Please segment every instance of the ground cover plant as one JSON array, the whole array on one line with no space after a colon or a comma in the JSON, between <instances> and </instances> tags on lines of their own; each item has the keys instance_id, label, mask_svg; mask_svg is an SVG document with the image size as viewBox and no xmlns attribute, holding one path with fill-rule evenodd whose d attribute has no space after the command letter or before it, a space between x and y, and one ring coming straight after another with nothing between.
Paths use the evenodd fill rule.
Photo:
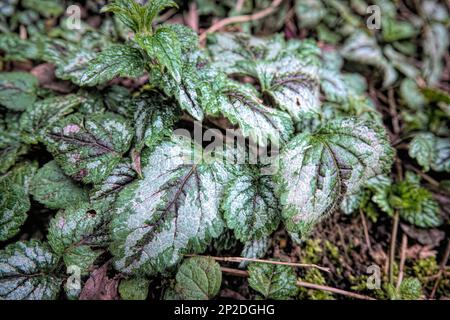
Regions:
<instances>
[{"instance_id":1,"label":"ground cover plant","mask_svg":"<svg viewBox=\"0 0 450 320\"><path fill-rule=\"evenodd\" d=\"M7 0L0 7L0 298L7 299L263 299L442 299L449 298L449 241L450 131L448 3L436 1L307 1L221 1L121 0L107 1Z\"/></svg>"}]
</instances>

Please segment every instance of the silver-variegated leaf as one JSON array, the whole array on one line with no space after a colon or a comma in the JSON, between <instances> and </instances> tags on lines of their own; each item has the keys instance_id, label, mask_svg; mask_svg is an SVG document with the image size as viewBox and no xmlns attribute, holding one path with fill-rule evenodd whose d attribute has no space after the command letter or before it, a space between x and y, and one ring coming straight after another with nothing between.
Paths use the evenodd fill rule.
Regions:
<instances>
[{"instance_id":1,"label":"silver-variegated leaf","mask_svg":"<svg viewBox=\"0 0 450 320\"><path fill-rule=\"evenodd\" d=\"M178 262L182 254L202 251L211 239L220 235L224 225L219 209L224 186L230 176L222 162L216 161L207 162L201 161L201 148L193 145L189 139L176 136L169 140L163 142L151 152L145 149L142 156L142 174L144 178L136 181L122 190L116 202L116 213L111 226L113 241L111 249L115 257L115 267L123 273L144 273L149 275L164 271Z\"/></svg>"},{"instance_id":2,"label":"silver-variegated leaf","mask_svg":"<svg viewBox=\"0 0 450 320\"><path fill-rule=\"evenodd\" d=\"M224 214L224 218L227 224L228 228L233 229L236 238L243 242L254 240L270 235L278 226L280 221L281 215L278 205L278 201L273 192L273 183L269 176L259 176L259 174L249 172L248 174L241 175L231 180L225 191L222 207Z\"/></svg>"},{"instance_id":3,"label":"silver-variegated leaf","mask_svg":"<svg viewBox=\"0 0 450 320\"><path fill-rule=\"evenodd\" d=\"M339 206L344 195L354 193L371 177L389 170L393 160L393 150L390 146L386 134L382 125L370 122L365 122L355 119L344 119L330 122L315 132L299 134L286 145L280 156L280 168L275 177L277 184L277 192L281 201L283 219L288 230L294 235L302 237L308 234L316 223Z\"/></svg>"},{"instance_id":4,"label":"silver-variegated leaf","mask_svg":"<svg viewBox=\"0 0 450 320\"><path fill-rule=\"evenodd\" d=\"M27 213L31 206L28 194L30 183L37 169L37 164L35 163L24 162L12 169L0 178L0 241L4 241L9 239L17 234L27 218Z\"/></svg>"},{"instance_id":5,"label":"silver-variegated leaf","mask_svg":"<svg viewBox=\"0 0 450 320\"><path fill-rule=\"evenodd\" d=\"M221 89L222 96L220 96L218 108L217 112L209 112L213 114L219 112L224 116L233 124L239 126L241 133L244 137L249 137L262 146L268 145L271 141L274 145L278 145L283 142L288 141L294 130L292 121L288 114L282 111L265 106L254 88L240 84L228 79Z\"/></svg>"},{"instance_id":6,"label":"silver-variegated leaf","mask_svg":"<svg viewBox=\"0 0 450 320\"><path fill-rule=\"evenodd\" d=\"M52 273L57 266L58 258L53 254L48 246L37 241L33 240L26 242L17 242L8 246L0 252L0 298L10 300L47 300L56 299L59 293L62 280Z\"/></svg>"},{"instance_id":7,"label":"silver-variegated leaf","mask_svg":"<svg viewBox=\"0 0 450 320\"><path fill-rule=\"evenodd\" d=\"M427 133L421 133L414 137L410 144L409 155L417 160L418 163L427 171L431 168L432 170L440 172L450 172L450 139L446 138L440 138L429 132Z\"/></svg>"},{"instance_id":8,"label":"silver-variegated leaf","mask_svg":"<svg viewBox=\"0 0 450 320\"><path fill-rule=\"evenodd\" d=\"M113 79L115 76L129 77L133 78L141 76L145 70L145 62L140 50L127 45L114 45L99 53L97 57L89 62L88 69L84 72L79 81L83 86L93 86L101 84Z\"/></svg>"},{"instance_id":9,"label":"silver-variegated leaf","mask_svg":"<svg viewBox=\"0 0 450 320\"><path fill-rule=\"evenodd\" d=\"M122 156L129 148L132 138L132 134L129 122L119 115L107 112L103 114L96 114L91 116L87 116L80 114L74 114L62 119L50 127L42 139L50 152L54 155L55 159L65 173L74 179L86 183L99 183L108 176L119 162Z\"/></svg>"}]
</instances>

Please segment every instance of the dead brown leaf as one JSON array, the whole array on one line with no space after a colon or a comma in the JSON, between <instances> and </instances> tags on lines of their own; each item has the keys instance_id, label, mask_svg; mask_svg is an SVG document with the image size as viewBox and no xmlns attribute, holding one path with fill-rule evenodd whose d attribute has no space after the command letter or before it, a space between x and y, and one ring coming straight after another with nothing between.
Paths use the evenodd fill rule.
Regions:
<instances>
[{"instance_id":1,"label":"dead brown leaf","mask_svg":"<svg viewBox=\"0 0 450 320\"><path fill-rule=\"evenodd\" d=\"M37 78L40 86L46 85L52 83L55 79L55 67L53 64L49 63L45 63L36 66L29 72L32 74Z\"/></svg>"},{"instance_id":2,"label":"dead brown leaf","mask_svg":"<svg viewBox=\"0 0 450 320\"><path fill-rule=\"evenodd\" d=\"M417 244L414 245L406 249L405 254L406 258L416 260L421 259L425 259L431 257L435 257L438 251L432 250L433 246L424 246Z\"/></svg>"},{"instance_id":3,"label":"dead brown leaf","mask_svg":"<svg viewBox=\"0 0 450 320\"><path fill-rule=\"evenodd\" d=\"M445 239L445 232L437 229L423 229L417 228L413 226L407 225L402 223L401 226L402 230L411 238L417 241L421 244L427 246L434 247L439 246L440 242Z\"/></svg>"},{"instance_id":4,"label":"dead brown leaf","mask_svg":"<svg viewBox=\"0 0 450 320\"><path fill-rule=\"evenodd\" d=\"M86 282L84 286L80 295L80 300L118 300L118 291L117 291L119 280L115 278L112 279L108 277L107 273L109 261L102 266L92 272L89 278Z\"/></svg>"}]
</instances>

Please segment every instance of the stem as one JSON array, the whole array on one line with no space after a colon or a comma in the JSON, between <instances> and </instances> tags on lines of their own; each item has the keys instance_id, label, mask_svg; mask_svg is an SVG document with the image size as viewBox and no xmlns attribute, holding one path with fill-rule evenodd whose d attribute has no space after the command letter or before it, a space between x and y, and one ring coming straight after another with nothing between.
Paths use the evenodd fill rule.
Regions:
<instances>
[{"instance_id":1,"label":"stem","mask_svg":"<svg viewBox=\"0 0 450 320\"><path fill-rule=\"evenodd\" d=\"M217 261L228 262L239 263L245 261L250 262L254 262L270 264L281 265L286 265L296 267L316 268L318 269L329 273L331 269L313 264L292 263L290 262L275 261L260 259L249 258L237 257L224 257L206 256L213 259ZM201 256L202 255L185 255L189 257Z\"/></svg>"},{"instance_id":2,"label":"stem","mask_svg":"<svg viewBox=\"0 0 450 320\"><path fill-rule=\"evenodd\" d=\"M332 287L321 285L305 282L301 281L297 281L296 285L303 287L311 289L326 291L357 299L366 300L377 300L371 297L359 294L347 291Z\"/></svg>"},{"instance_id":3,"label":"stem","mask_svg":"<svg viewBox=\"0 0 450 320\"><path fill-rule=\"evenodd\" d=\"M440 281L443 273L444 273L446 264L447 264L449 258L450 252L450 239L448 239L447 244L446 250L442 261L440 267L439 273L438 273L436 281L433 287L432 291L430 295L430 299L433 299L437 290Z\"/></svg>"},{"instance_id":4,"label":"stem","mask_svg":"<svg viewBox=\"0 0 450 320\"><path fill-rule=\"evenodd\" d=\"M362 209L360 209L360 214L363 226L365 239L367 247L368 247L370 253L372 253L372 249L370 239L367 225L366 221L365 216Z\"/></svg>"},{"instance_id":5,"label":"stem","mask_svg":"<svg viewBox=\"0 0 450 320\"><path fill-rule=\"evenodd\" d=\"M297 286L306 288L310 289L326 291L345 296L357 299L366 300L377 300L371 297L359 294L328 286L315 284L298 280L296 283ZM240 270L229 268L221 267L222 272L241 277L248 277L249 275L247 271Z\"/></svg>"},{"instance_id":6,"label":"stem","mask_svg":"<svg viewBox=\"0 0 450 320\"><path fill-rule=\"evenodd\" d=\"M403 280L404 270L404 266L406 257L407 241L407 235L403 233L402 237L401 256L399 272L397 282L396 288L397 290L398 291Z\"/></svg>"},{"instance_id":7,"label":"stem","mask_svg":"<svg viewBox=\"0 0 450 320\"><path fill-rule=\"evenodd\" d=\"M227 25L237 23L241 23L258 20L263 18L273 13L277 7L281 4L283 0L274 0L269 7L258 12L248 15L237 16L226 18L215 23L209 28L205 31L199 36L199 42L202 43L205 41L207 34L215 32L219 30Z\"/></svg>"},{"instance_id":8,"label":"stem","mask_svg":"<svg viewBox=\"0 0 450 320\"><path fill-rule=\"evenodd\" d=\"M393 219L393 227L391 237L390 251L389 264L389 281L392 285L393 284L394 272L394 268L393 266L395 261L395 257L396 241L398 229L399 219L399 214L396 210Z\"/></svg>"}]
</instances>

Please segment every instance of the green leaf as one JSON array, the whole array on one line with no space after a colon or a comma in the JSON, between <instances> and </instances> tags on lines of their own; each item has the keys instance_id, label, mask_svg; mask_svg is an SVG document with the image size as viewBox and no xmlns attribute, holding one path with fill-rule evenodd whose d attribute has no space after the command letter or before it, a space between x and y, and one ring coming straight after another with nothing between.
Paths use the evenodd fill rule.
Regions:
<instances>
[{"instance_id":1,"label":"green leaf","mask_svg":"<svg viewBox=\"0 0 450 320\"><path fill-rule=\"evenodd\" d=\"M84 98L78 95L70 94L71 95L50 97L36 102L27 108L25 112L21 115L20 122L20 129L28 134L26 138L28 142L34 143L46 133L48 127L52 125L66 115L73 112L84 100Z\"/></svg>"},{"instance_id":2,"label":"green leaf","mask_svg":"<svg viewBox=\"0 0 450 320\"><path fill-rule=\"evenodd\" d=\"M6 61L23 61L29 59L37 60L42 54L42 49L39 43L28 39L23 41L16 33L2 33L0 36L0 51L6 53L2 59Z\"/></svg>"},{"instance_id":3,"label":"green leaf","mask_svg":"<svg viewBox=\"0 0 450 320\"><path fill-rule=\"evenodd\" d=\"M408 22L404 21L400 21L389 17L385 17L382 21L382 35L384 40L388 42L392 42L400 40L408 39L413 37L418 33L418 29Z\"/></svg>"},{"instance_id":4,"label":"green leaf","mask_svg":"<svg viewBox=\"0 0 450 320\"><path fill-rule=\"evenodd\" d=\"M209 114L221 113L233 124L238 125L243 136L251 138L260 145L264 146L271 142L277 146L284 141L288 141L294 130L292 122L288 114L278 110L263 105L261 99L258 98L256 90L249 86L245 86L231 80L227 80L221 90L222 96L220 97L216 112L209 110Z\"/></svg>"},{"instance_id":5,"label":"green leaf","mask_svg":"<svg viewBox=\"0 0 450 320\"><path fill-rule=\"evenodd\" d=\"M0 298L10 300L43 300L56 299L60 290L61 279L52 274L53 270L56 268L58 259L49 249L46 245L34 240L26 242L18 242L7 246L4 250L0 251Z\"/></svg>"},{"instance_id":6,"label":"green leaf","mask_svg":"<svg viewBox=\"0 0 450 320\"><path fill-rule=\"evenodd\" d=\"M431 192L421 186L417 183L408 181L402 181L392 187L392 192L389 197L389 201L392 207L398 210L400 217L406 221L416 226L424 228L428 228L440 226L443 222L439 212L439 205L436 200L434 200Z\"/></svg>"},{"instance_id":7,"label":"green leaf","mask_svg":"<svg viewBox=\"0 0 450 320\"><path fill-rule=\"evenodd\" d=\"M217 103L218 95L216 91L212 88L211 81L214 81L216 74L212 74L208 68L197 69L197 65L205 63L202 59L197 57L195 54L191 56L185 56L186 61L183 66L183 76L180 84L171 77L157 70L152 70L150 77L152 82L154 83L165 92L167 96L172 97L176 100L181 109L186 110L195 120L202 121L204 117L204 110L214 109Z\"/></svg>"},{"instance_id":8,"label":"green leaf","mask_svg":"<svg viewBox=\"0 0 450 320\"><path fill-rule=\"evenodd\" d=\"M30 192L35 200L43 204L50 209L58 209L78 204L80 202L84 202L88 200L87 190L84 189L75 184L70 178L66 176L56 162L53 160L44 165L37 173L32 180L30 188Z\"/></svg>"},{"instance_id":9,"label":"green leaf","mask_svg":"<svg viewBox=\"0 0 450 320\"><path fill-rule=\"evenodd\" d=\"M257 240L252 240L245 243L243 248L241 254L242 257L252 259L261 258L265 256L269 248L270 238L268 237L263 237ZM250 263L247 261L243 261L239 264L239 268L245 268Z\"/></svg>"},{"instance_id":10,"label":"green leaf","mask_svg":"<svg viewBox=\"0 0 450 320\"><path fill-rule=\"evenodd\" d=\"M35 163L24 162L24 163L15 167L0 178L0 241L4 241L9 239L16 235L27 218L27 213L31 206L28 194L30 182L37 169Z\"/></svg>"},{"instance_id":11,"label":"green leaf","mask_svg":"<svg viewBox=\"0 0 450 320\"><path fill-rule=\"evenodd\" d=\"M122 299L125 300L146 300L148 293L150 281L144 278L138 277L133 278L125 279L120 282L118 290Z\"/></svg>"},{"instance_id":12,"label":"green leaf","mask_svg":"<svg viewBox=\"0 0 450 320\"><path fill-rule=\"evenodd\" d=\"M208 35L208 49L213 61L213 66L220 69L228 74L240 73L242 69L239 63L246 62L253 62L256 60L273 60L280 55L284 48L284 38L277 36L267 40L249 35L245 33L216 33Z\"/></svg>"},{"instance_id":13,"label":"green leaf","mask_svg":"<svg viewBox=\"0 0 450 320\"><path fill-rule=\"evenodd\" d=\"M400 86L400 95L402 99L406 104L409 107L415 110L418 110L425 106L426 100L424 96L420 91L415 81L411 79L406 78L402 82Z\"/></svg>"},{"instance_id":14,"label":"green leaf","mask_svg":"<svg viewBox=\"0 0 450 320\"><path fill-rule=\"evenodd\" d=\"M308 41L297 43L290 42L286 45L279 35L268 40L253 37L243 34L231 35L230 34L211 36L209 49L214 62L213 66L216 66L228 74L236 74L251 76L259 82L262 93L277 107L288 112L294 120L299 120L302 113L319 112L319 84L318 67L319 61L318 56L319 50L316 45Z\"/></svg>"},{"instance_id":15,"label":"green leaf","mask_svg":"<svg viewBox=\"0 0 450 320\"><path fill-rule=\"evenodd\" d=\"M450 172L450 139L437 137L432 133L420 133L414 137L410 144L409 153L411 157L416 159L419 164L427 171L431 168L433 170L439 172L445 171L446 172Z\"/></svg>"},{"instance_id":16,"label":"green leaf","mask_svg":"<svg viewBox=\"0 0 450 320\"><path fill-rule=\"evenodd\" d=\"M290 56L286 56L275 62L265 65L261 64L260 70L257 70L262 88L263 93L266 94L277 107L288 112L294 120L300 119L302 113L315 113L319 111L319 78L317 66L309 61L305 62L296 57Z\"/></svg>"},{"instance_id":17,"label":"green leaf","mask_svg":"<svg viewBox=\"0 0 450 320\"><path fill-rule=\"evenodd\" d=\"M0 183L0 241L4 241L9 239L18 233L20 229L27 217L27 212L30 208L30 202L27 194L22 186L17 184L7 184L2 181Z\"/></svg>"},{"instance_id":18,"label":"green leaf","mask_svg":"<svg viewBox=\"0 0 450 320\"><path fill-rule=\"evenodd\" d=\"M381 50L376 41L375 38L369 37L365 32L357 32L348 38L343 45L340 51L343 57L351 61L355 61L360 63L377 67L384 71L384 76L383 87L387 87L393 84L397 78L397 73L391 64L384 57Z\"/></svg>"},{"instance_id":19,"label":"green leaf","mask_svg":"<svg viewBox=\"0 0 450 320\"><path fill-rule=\"evenodd\" d=\"M187 54L191 52L197 51L199 46L199 36L194 30L187 26L180 24L165 24L164 27L172 30L176 34L181 46L182 53Z\"/></svg>"},{"instance_id":20,"label":"green leaf","mask_svg":"<svg viewBox=\"0 0 450 320\"><path fill-rule=\"evenodd\" d=\"M80 83L86 86L93 86L105 83L110 80L118 76L134 78L141 76L145 70L145 64L144 59L141 53L138 49L125 45L114 45L99 53L95 59L89 61L88 69L81 75Z\"/></svg>"},{"instance_id":21,"label":"green leaf","mask_svg":"<svg viewBox=\"0 0 450 320\"><path fill-rule=\"evenodd\" d=\"M127 118L131 118L133 114L133 101L132 96L129 89L117 85L113 85L105 90L104 102L107 107L109 111L119 114Z\"/></svg>"},{"instance_id":22,"label":"green leaf","mask_svg":"<svg viewBox=\"0 0 450 320\"><path fill-rule=\"evenodd\" d=\"M48 241L54 252L63 257L64 262L67 267L76 266L83 275L88 274L98 256L100 255L101 251L94 251L93 247L103 246L107 243L109 238L106 232L105 223L105 215L92 206L86 203L81 203L76 206L60 210L54 218L50 221L48 233Z\"/></svg>"},{"instance_id":23,"label":"green leaf","mask_svg":"<svg viewBox=\"0 0 450 320\"><path fill-rule=\"evenodd\" d=\"M133 169L131 164L131 160L125 158L113 169L111 173L106 179L99 183L94 185L90 193L90 201L93 203L98 203L108 205L115 200L119 192L129 184L136 179L136 173Z\"/></svg>"},{"instance_id":24,"label":"green leaf","mask_svg":"<svg viewBox=\"0 0 450 320\"><path fill-rule=\"evenodd\" d=\"M64 262L67 268L75 266L80 269L80 275L88 275L94 265L94 263L101 253L101 251L94 251L90 246L86 245L79 245L68 249L64 254L63 257Z\"/></svg>"},{"instance_id":25,"label":"green leaf","mask_svg":"<svg viewBox=\"0 0 450 320\"><path fill-rule=\"evenodd\" d=\"M152 35L146 34L136 34L135 40L141 48L145 50L149 57L156 60L160 67L165 68L174 79L178 84L181 80L181 70L182 66L181 57L181 44L177 36L171 28L161 27Z\"/></svg>"},{"instance_id":26,"label":"green leaf","mask_svg":"<svg viewBox=\"0 0 450 320\"><path fill-rule=\"evenodd\" d=\"M162 143L151 152L145 149L142 155L142 174L144 179L136 181L122 190L116 202L116 213L112 222L111 229L113 240L111 251L115 257L115 267L122 272L127 273L140 272L150 275L163 271L177 263L183 254L203 251L211 239L220 236L224 225L219 210L224 184L228 181L230 174L226 171L223 163L219 161L198 161L203 151L185 138L178 136Z\"/></svg>"},{"instance_id":27,"label":"green leaf","mask_svg":"<svg viewBox=\"0 0 450 320\"><path fill-rule=\"evenodd\" d=\"M371 177L381 173L389 171L393 160L393 150L390 146L383 125L352 119L333 120L315 132L299 134L286 145L280 156L280 167L275 177L278 193L282 207L282 213L287 230L303 237L309 233L314 225L327 215L335 211L345 195L354 193Z\"/></svg>"},{"instance_id":28,"label":"green leaf","mask_svg":"<svg viewBox=\"0 0 450 320\"><path fill-rule=\"evenodd\" d=\"M13 111L22 111L34 103L36 96L36 92L38 84L38 80L31 74L23 72L5 72L0 74L0 104Z\"/></svg>"},{"instance_id":29,"label":"green leaf","mask_svg":"<svg viewBox=\"0 0 450 320\"><path fill-rule=\"evenodd\" d=\"M4 129L0 127L0 174L5 173L8 169L14 165L20 156L26 154L29 148L21 142L20 135L20 131L13 128L6 128ZM13 119L17 121L17 118Z\"/></svg>"},{"instance_id":30,"label":"green leaf","mask_svg":"<svg viewBox=\"0 0 450 320\"><path fill-rule=\"evenodd\" d=\"M145 19L150 23L157 17L159 13L165 9L170 8L178 8L178 6L176 2L172 0L151 0L153 1L148 1L145 7Z\"/></svg>"},{"instance_id":31,"label":"green leaf","mask_svg":"<svg viewBox=\"0 0 450 320\"><path fill-rule=\"evenodd\" d=\"M61 255L79 245L98 244L104 240L103 231L101 228L104 218L101 212L99 212L92 207L87 203L81 203L76 206L59 210L55 217L50 221L48 235L48 242L56 254Z\"/></svg>"},{"instance_id":32,"label":"green leaf","mask_svg":"<svg viewBox=\"0 0 450 320\"><path fill-rule=\"evenodd\" d=\"M92 115L88 117L80 114L74 114L62 119L50 127L48 131L42 139L45 144L65 173L74 179L86 183L99 183L108 176L119 162L122 156L129 148L132 137L132 133L126 120L121 116L106 112L108 113Z\"/></svg>"},{"instance_id":33,"label":"green leaf","mask_svg":"<svg viewBox=\"0 0 450 320\"><path fill-rule=\"evenodd\" d=\"M194 257L186 260L183 263L180 267L176 275L175 292L184 300L208 300L214 298L219 292L222 280L222 274L220 269L220 265L211 258L207 257Z\"/></svg>"},{"instance_id":34,"label":"green leaf","mask_svg":"<svg viewBox=\"0 0 450 320\"><path fill-rule=\"evenodd\" d=\"M30 9L37 12L47 18L53 17L57 17L63 13L65 9L63 3L58 0L41 0L37 1L33 0L22 0L21 3L25 8Z\"/></svg>"},{"instance_id":35,"label":"green leaf","mask_svg":"<svg viewBox=\"0 0 450 320\"><path fill-rule=\"evenodd\" d=\"M298 20L298 24L300 28L310 28L315 27L319 23L326 13L326 11L321 0L295 0L295 10Z\"/></svg>"},{"instance_id":36,"label":"green leaf","mask_svg":"<svg viewBox=\"0 0 450 320\"><path fill-rule=\"evenodd\" d=\"M123 23L137 33L140 32L151 33L152 29L152 22L162 10L171 7L178 7L175 1L169 0L156 0L148 1L144 6L132 0L114 0L113 2L102 8L102 12L113 12L120 20Z\"/></svg>"},{"instance_id":37,"label":"green leaf","mask_svg":"<svg viewBox=\"0 0 450 320\"><path fill-rule=\"evenodd\" d=\"M172 132L172 128L176 121L181 117L181 113L177 107L170 101L161 97L161 95L151 94L143 94L134 100L133 104L135 107L134 117L135 139L134 148L139 152L146 146L152 149L162 141L164 137L170 136Z\"/></svg>"},{"instance_id":38,"label":"green leaf","mask_svg":"<svg viewBox=\"0 0 450 320\"><path fill-rule=\"evenodd\" d=\"M391 285L388 286L387 291L389 296L391 300L419 300L422 296L422 285L418 278L409 277L404 279L398 289L395 288Z\"/></svg>"},{"instance_id":39,"label":"green leaf","mask_svg":"<svg viewBox=\"0 0 450 320\"><path fill-rule=\"evenodd\" d=\"M273 183L269 177L250 173L248 175L244 175L234 178L226 188L224 198L222 204L222 209L224 213L224 218L227 224L228 228L233 229L236 238L243 242L261 238L269 235L276 230L279 224L281 215L278 206L278 202L273 193Z\"/></svg>"},{"instance_id":40,"label":"green leaf","mask_svg":"<svg viewBox=\"0 0 450 320\"><path fill-rule=\"evenodd\" d=\"M44 60L51 63L56 66L55 75L59 78L65 80L69 80L78 85L83 86L82 78L84 73L87 71L90 61L96 57L96 52L82 48L72 43L58 39L45 40L44 46L43 59Z\"/></svg>"},{"instance_id":41,"label":"green leaf","mask_svg":"<svg viewBox=\"0 0 450 320\"><path fill-rule=\"evenodd\" d=\"M423 69L423 74L429 86L436 86L441 77L443 70L443 59L448 49L450 41L449 40L449 34L447 28L443 24L437 23L433 23L424 29L423 46L425 58L424 56L422 71Z\"/></svg>"},{"instance_id":42,"label":"green leaf","mask_svg":"<svg viewBox=\"0 0 450 320\"><path fill-rule=\"evenodd\" d=\"M289 266L264 263L251 263L248 268L249 276L248 280L250 287L263 295L265 299L285 300L294 297L298 292L298 288L296 285L297 277L294 269Z\"/></svg>"}]
</instances>

